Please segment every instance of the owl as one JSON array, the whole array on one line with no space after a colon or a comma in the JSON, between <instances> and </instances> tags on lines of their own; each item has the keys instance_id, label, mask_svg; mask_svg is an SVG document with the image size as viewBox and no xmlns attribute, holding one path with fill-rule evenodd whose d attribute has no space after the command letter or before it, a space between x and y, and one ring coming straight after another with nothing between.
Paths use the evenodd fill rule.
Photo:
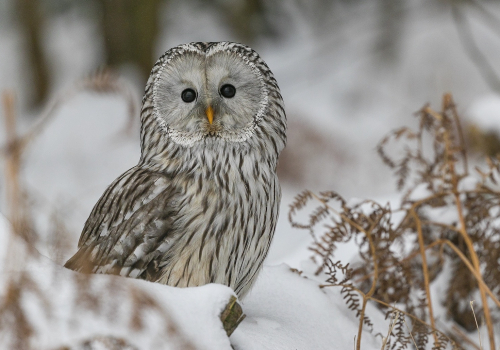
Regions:
<instances>
[{"instance_id":1,"label":"owl","mask_svg":"<svg viewBox=\"0 0 500 350\"><path fill-rule=\"evenodd\" d=\"M187 287L215 283L230 286L241 299L246 295L255 281L269 249L278 218L281 192L276 172L279 155L286 143L286 118L282 96L272 72L255 51L245 45L228 42L200 42L177 46L165 52L155 64L147 83L141 109L141 156L138 164L116 179L107 189L94 207L84 226L75 255L66 262L65 267L81 272L113 274L152 281L176 287Z\"/></svg>"}]
</instances>

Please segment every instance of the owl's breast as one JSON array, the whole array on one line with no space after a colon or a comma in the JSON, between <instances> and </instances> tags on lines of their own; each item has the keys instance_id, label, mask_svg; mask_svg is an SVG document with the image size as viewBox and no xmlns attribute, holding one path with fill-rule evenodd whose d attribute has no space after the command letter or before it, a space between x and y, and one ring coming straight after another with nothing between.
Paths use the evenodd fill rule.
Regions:
<instances>
[{"instance_id":1,"label":"owl's breast","mask_svg":"<svg viewBox=\"0 0 500 350\"><path fill-rule=\"evenodd\" d=\"M175 224L178 235L170 253L176 260L165 266L160 282L176 286L195 286L210 283L220 283L230 286L241 296L247 292L258 272L267 253L274 231L278 214L280 191L276 174L270 169L263 168L255 169L258 164L247 159L237 159L221 167L215 166L212 171L203 170L194 172L178 181L183 190L178 203L179 211Z\"/></svg>"}]
</instances>

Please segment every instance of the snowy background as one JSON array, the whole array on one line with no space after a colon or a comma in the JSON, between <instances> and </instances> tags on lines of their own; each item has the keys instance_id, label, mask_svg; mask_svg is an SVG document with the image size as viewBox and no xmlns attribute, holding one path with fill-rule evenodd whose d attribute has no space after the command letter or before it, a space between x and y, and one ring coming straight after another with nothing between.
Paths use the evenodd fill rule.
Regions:
<instances>
[{"instance_id":1,"label":"snowy background","mask_svg":"<svg viewBox=\"0 0 500 350\"><path fill-rule=\"evenodd\" d=\"M382 137L396 127L415 124L414 113L427 102L439 109L443 92L452 92L462 117L484 129L500 133L500 88L498 84L500 45L500 5L493 1L470 1L438 1L418 0L392 1L287 1L273 6L265 18L275 30L273 36L264 31L245 38L220 18L226 14L216 4L230 4L230 1L193 1L170 0L161 3L153 54L155 58L172 46L191 41L242 41L257 50L275 74L285 102L289 124L289 142L280 163L283 197L277 232L263 271L253 291L242 304L247 317L228 341L217 318L232 291L222 286L205 286L186 292L141 281L123 282L123 288L142 288L155 296L170 313L190 342L201 349L263 349L352 349L359 322L336 290L320 290L321 277L311 277L316 268L309 259L311 238L306 231L292 229L287 218L288 208L294 196L304 189L337 191L346 198L375 199L382 203L398 198L391 173L380 160L374 149ZM65 99L48 125L29 147L23 160L22 183L30 195L29 201L36 232L40 235L35 247L44 257L32 262L28 257L27 269L47 282L55 273L68 290L46 283L43 287L50 293L62 293L54 301L64 320L75 316L64 314L65 302L70 296L71 273L57 267L75 252L81 229L91 209L105 189L116 177L137 163L139 157L138 120L129 125L127 101L119 95L83 92ZM35 123L52 97L71 88L79 80L106 64L105 43L99 24L99 6L84 6L74 1L42 1L44 18L40 31L50 79L47 96L40 104L34 104L32 77L17 1L0 0L0 92L11 90L17 95L18 127L21 133ZM102 324L71 333L64 322L43 332L39 348L50 349L76 342L92 335L94 330L131 339L141 349L160 348L144 341L148 336L135 339L113 322L94 320L90 314L88 323ZM139 70L132 63L115 64L114 69L139 107L145 82ZM8 224L5 218L9 210L5 196L7 184L3 181L0 188L2 221L0 247L7 247ZM382 339L365 332L362 349L380 349ZM385 334L390 322L375 310L370 310L379 332ZM338 260L349 262L354 252L348 248L339 250ZM42 317L34 310L32 317L43 326ZM302 276L290 271L289 266L305 272ZM6 139L2 120L0 144ZM1 274L5 285L10 272ZM150 335L160 331L153 327Z\"/></svg>"}]
</instances>

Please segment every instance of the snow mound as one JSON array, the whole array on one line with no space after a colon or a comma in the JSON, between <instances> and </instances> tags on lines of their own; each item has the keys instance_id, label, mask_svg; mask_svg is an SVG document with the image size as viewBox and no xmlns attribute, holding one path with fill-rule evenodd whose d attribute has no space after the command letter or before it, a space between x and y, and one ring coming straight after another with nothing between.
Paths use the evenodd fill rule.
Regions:
<instances>
[{"instance_id":1,"label":"snow mound","mask_svg":"<svg viewBox=\"0 0 500 350\"><path fill-rule=\"evenodd\" d=\"M254 288L244 301L243 310L247 316L231 336L231 342L236 350L252 350L271 349L275 350L304 349L352 349L354 345L354 338L357 334L359 324L353 312L348 310L340 294L319 288L319 283L295 273L285 264L277 266L266 266L261 273ZM379 349L372 335L363 331L362 350Z\"/></svg>"},{"instance_id":2,"label":"snow mound","mask_svg":"<svg viewBox=\"0 0 500 350\"><path fill-rule=\"evenodd\" d=\"M470 108L469 113L471 116L474 123L478 125L481 129L495 132L500 134L500 96L491 94L480 98L473 102Z\"/></svg>"},{"instance_id":3,"label":"snow mound","mask_svg":"<svg viewBox=\"0 0 500 350\"><path fill-rule=\"evenodd\" d=\"M0 276L0 295L2 304L10 306L0 318L0 322L10 320L11 327L4 329L0 338L0 349L20 348L20 342L25 341L29 348L52 349L80 344L98 336L112 336L140 349L232 349L219 317L234 292L226 286L212 284L200 287L181 289L144 281L107 275L95 275L87 276L61 267L29 248L22 239L10 234L6 220L0 216L0 260L3 264ZM29 329L32 336L26 339L26 334L18 334L24 329ZM19 327L21 322L27 327Z\"/></svg>"}]
</instances>

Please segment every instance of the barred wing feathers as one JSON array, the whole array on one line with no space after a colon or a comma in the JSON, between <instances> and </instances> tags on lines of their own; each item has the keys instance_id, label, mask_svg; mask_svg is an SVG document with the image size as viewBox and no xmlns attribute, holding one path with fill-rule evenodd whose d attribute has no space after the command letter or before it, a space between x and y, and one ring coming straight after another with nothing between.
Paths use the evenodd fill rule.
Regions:
<instances>
[{"instance_id":1,"label":"barred wing feathers","mask_svg":"<svg viewBox=\"0 0 500 350\"><path fill-rule=\"evenodd\" d=\"M170 243L177 234L173 224L177 213L175 205L177 190L165 175L147 170L136 166L125 173L113 182L98 201L85 224L78 246L79 250L64 266L77 271L88 273L106 273L145 279L154 281L159 278L159 270L158 263L168 250Z\"/></svg>"}]
</instances>

